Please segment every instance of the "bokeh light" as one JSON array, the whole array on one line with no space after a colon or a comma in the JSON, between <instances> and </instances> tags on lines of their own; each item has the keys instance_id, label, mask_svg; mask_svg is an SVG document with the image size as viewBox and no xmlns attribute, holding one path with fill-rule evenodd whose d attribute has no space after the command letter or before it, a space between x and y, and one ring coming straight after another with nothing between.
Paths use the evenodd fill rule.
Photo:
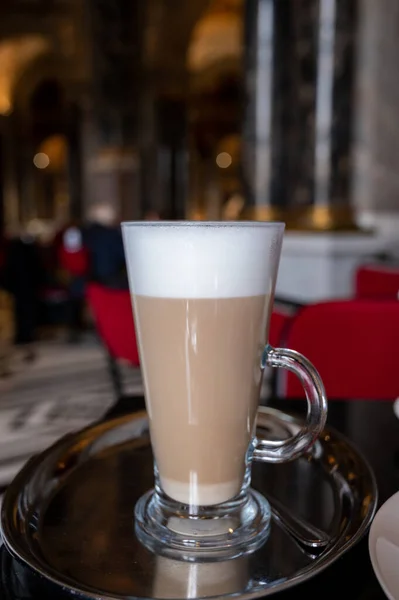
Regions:
<instances>
[{"instance_id":1,"label":"bokeh light","mask_svg":"<svg viewBox=\"0 0 399 600\"><path fill-rule=\"evenodd\" d=\"M226 152L222 152L217 155L216 160L216 164L217 164L219 168L223 168L224 169L229 167L232 163L232 158L230 154Z\"/></svg>"},{"instance_id":2,"label":"bokeh light","mask_svg":"<svg viewBox=\"0 0 399 600\"><path fill-rule=\"evenodd\" d=\"M50 164L50 160L48 155L42 152L38 152L40 153L35 154L33 160L34 165L39 169L45 169Z\"/></svg>"}]
</instances>

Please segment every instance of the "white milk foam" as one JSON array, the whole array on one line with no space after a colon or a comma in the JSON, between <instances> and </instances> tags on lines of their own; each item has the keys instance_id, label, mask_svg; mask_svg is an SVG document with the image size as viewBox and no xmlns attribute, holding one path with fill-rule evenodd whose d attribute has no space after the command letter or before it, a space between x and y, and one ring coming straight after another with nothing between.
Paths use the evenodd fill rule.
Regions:
<instances>
[{"instance_id":1,"label":"white milk foam","mask_svg":"<svg viewBox=\"0 0 399 600\"><path fill-rule=\"evenodd\" d=\"M176 481L161 476L161 480L162 488L167 495L179 502L190 505L199 506L206 506L219 504L230 500L238 494L242 482L235 480L228 482L223 482L215 484L193 484Z\"/></svg>"},{"instance_id":2,"label":"white milk foam","mask_svg":"<svg viewBox=\"0 0 399 600\"><path fill-rule=\"evenodd\" d=\"M188 223L179 225L156 223L138 224L122 226L131 292L137 295L168 298L218 298L241 297L272 294L282 239L283 226L263 226L255 224L209 225Z\"/></svg>"}]
</instances>

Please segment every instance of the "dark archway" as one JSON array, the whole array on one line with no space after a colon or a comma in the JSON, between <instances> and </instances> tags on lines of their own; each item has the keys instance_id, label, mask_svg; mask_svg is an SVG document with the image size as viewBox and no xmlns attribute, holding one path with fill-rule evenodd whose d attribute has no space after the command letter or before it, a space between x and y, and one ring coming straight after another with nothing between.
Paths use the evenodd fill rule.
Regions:
<instances>
[{"instance_id":1,"label":"dark archway","mask_svg":"<svg viewBox=\"0 0 399 600\"><path fill-rule=\"evenodd\" d=\"M193 185L190 212L191 219L218 219L224 217L224 207L231 197L235 197L241 193L239 163L241 117L243 101L242 50L243 17L241 0L213 0L194 28L187 54L187 67L189 75L189 111L191 138L191 173Z\"/></svg>"}]
</instances>

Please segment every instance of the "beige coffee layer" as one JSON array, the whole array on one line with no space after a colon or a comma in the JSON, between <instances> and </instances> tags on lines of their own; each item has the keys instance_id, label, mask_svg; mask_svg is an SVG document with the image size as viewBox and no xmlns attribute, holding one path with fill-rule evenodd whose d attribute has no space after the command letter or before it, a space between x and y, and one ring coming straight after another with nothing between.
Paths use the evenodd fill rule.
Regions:
<instances>
[{"instance_id":1,"label":"beige coffee layer","mask_svg":"<svg viewBox=\"0 0 399 600\"><path fill-rule=\"evenodd\" d=\"M188 502L195 496L200 497L203 505L226 501L237 493L245 472L245 456L253 431L261 381L260 358L265 343L270 298L266 295L238 298L200 299L175 299L134 296L135 315L138 332L152 442L156 460L162 481L174 483L169 486L170 495L181 502Z\"/></svg>"}]
</instances>

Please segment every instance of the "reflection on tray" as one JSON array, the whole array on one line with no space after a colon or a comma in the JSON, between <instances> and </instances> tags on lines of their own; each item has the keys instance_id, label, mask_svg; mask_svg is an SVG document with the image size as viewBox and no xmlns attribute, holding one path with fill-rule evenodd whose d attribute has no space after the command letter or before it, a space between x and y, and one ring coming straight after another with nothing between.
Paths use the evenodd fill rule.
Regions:
<instances>
[{"instance_id":1,"label":"reflection on tray","mask_svg":"<svg viewBox=\"0 0 399 600\"><path fill-rule=\"evenodd\" d=\"M136 501L153 483L152 456L144 418L142 414L119 419L94 427L60 442L25 468L6 492L2 523L6 536L6 545L26 563L65 586L99 595L168 598L198 598L219 593L241 595L245 590L246 598L263 597L310 577L335 559L361 536L373 516L377 497L374 477L364 459L343 437L328 428L318 442L318 450L287 464L274 465L254 462L252 485L270 499L274 514L269 538L266 543L252 554L224 563L181 563L157 556L145 549L134 536L133 509ZM285 427L288 435L299 423L285 415L264 409L257 424L271 435ZM73 468L64 470L56 467L66 463L72 452L75 457Z\"/></svg>"}]
</instances>

